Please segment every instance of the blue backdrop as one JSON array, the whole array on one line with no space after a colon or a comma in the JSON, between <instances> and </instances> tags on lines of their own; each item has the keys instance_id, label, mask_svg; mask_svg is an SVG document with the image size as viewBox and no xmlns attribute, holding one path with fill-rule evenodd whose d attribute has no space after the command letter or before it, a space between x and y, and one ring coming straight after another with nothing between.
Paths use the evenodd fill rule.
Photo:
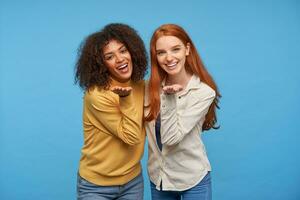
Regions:
<instances>
[{"instance_id":1,"label":"blue backdrop","mask_svg":"<svg viewBox=\"0 0 300 200\"><path fill-rule=\"evenodd\" d=\"M155 28L164 23L175 23L184 27L193 39L208 69L215 79L223 96L221 100L218 118L221 128L204 134L204 140L213 169L213 195L215 200L282 200L300 200L300 158L299 154L300 130L299 126L300 96L300 2L295 0L269 1L264 0L250 1L198 1L154 0L145 2L139 1L98 1L94 0L80 1L26 1L0 0L0 182L0 200L7 200L59 200L76 199L76 177L81 146L83 142L81 118L82 110L82 91L74 83L74 67L78 47L84 37L111 22L124 22L136 28L148 47L151 35ZM146 169L147 147L143 159L143 171L145 178L145 200L150 200L149 185Z\"/></svg>"}]
</instances>

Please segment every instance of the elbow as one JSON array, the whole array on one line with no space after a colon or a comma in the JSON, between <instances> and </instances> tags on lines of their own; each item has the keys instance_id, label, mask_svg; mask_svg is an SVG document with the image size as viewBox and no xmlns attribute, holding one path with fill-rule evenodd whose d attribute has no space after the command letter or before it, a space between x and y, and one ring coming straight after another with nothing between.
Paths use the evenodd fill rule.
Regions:
<instances>
[{"instance_id":1,"label":"elbow","mask_svg":"<svg viewBox=\"0 0 300 200\"><path fill-rule=\"evenodd\" d=\"M131 146L137 145L141 143L142 142L142 138L129 138L131 139L123 140L126 144L127 144Z\"/></svg>"},{"instance_id":2,"label":"elbow","mask_svg":"<svg viewBox=\"0 0 300 200\"><path fill-rule=\"evenodd\" d=\"M121 130L118 135L121 140L125 143L131 146L141 144L139 143L143 142L144 135L143 128L141 126L137 126L133 127L133 126L129 128L125 128L121 129Z\"/></svg>"},{"instance_id":3,"label":"elbow","mask_svg":"<svg viewBox=\"0 0 300 200\"><path fill-rule=\"evenodd\" d=\"M161 143L164 145L170 146L178 144L182 140L184 136L184 132L179 128L176 130L177 129L165 128L167 129L163 128L161 130ZM166 131L167 130L169 131Z\"/></svg>"},{"instance_id":4,"label":"elbow","mask_svg":"<svg viewBox=\"0 0 300 200\"><path fill-rule=\"evenodd\" d=\"M181 140L178 138L169 138L163 139L162 137L162 142L161 140L162 145L171 146L178 144Z\"/></svg>"},{"instance_id":5,"label":"elbow","mask_svg":"<svg viewBox=\"0 0 300 200\"><path fill-rule=\"evenodd\" d=\"M131 145L131 146L141 144L139 143L143 142L143 131L141 130L137 130L133 132L128 132L123 134L123 138L122 139L126 144Z\"/></svg>"}]
</instances>

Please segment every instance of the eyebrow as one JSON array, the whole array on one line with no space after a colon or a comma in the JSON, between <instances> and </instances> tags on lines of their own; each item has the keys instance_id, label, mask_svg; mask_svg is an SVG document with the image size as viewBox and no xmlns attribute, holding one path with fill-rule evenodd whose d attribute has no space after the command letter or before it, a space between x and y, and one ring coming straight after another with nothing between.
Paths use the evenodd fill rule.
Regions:
<instances>
[{"instance_id":1,"label":"eyebrow","mask_svg":"<svg viewBox=\"0 0 300 200\"><path fill-rule=\"evenodd\" d=\"M112 52L108 52L102 55L104 56L109 55L114 53ZM118 51L124 47L126 48L126 46L124 44L119 48L118 48L117 52Z\"/></svg>"},{"instance_id":2,"label":"eyebrow","mask_svg":"<svg viewBox=\"0 0 300 200\"><path fill-rule=\"evenodd\" d=\"M181 47L183 46L179 44L174 46L173 46L169 49L178 48L176 47ZM165 51L162 49L156 49L156 51Z\"/></svg>"}]
</instances>

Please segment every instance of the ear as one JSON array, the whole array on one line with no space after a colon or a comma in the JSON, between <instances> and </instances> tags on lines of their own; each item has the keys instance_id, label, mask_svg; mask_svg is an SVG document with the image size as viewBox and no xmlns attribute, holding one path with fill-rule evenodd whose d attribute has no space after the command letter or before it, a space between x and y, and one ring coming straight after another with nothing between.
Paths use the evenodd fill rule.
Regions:
<instances>
[{"instance_id":1,"label":"ear","mask_svg":"<svg viewBox=\"0 0 300 200\"><path fill-rule=\"evenodd\" d=\"M186 56L188 56L190 51L190 43L187 43L186 46Z\"/></svg>"}]
</instances>

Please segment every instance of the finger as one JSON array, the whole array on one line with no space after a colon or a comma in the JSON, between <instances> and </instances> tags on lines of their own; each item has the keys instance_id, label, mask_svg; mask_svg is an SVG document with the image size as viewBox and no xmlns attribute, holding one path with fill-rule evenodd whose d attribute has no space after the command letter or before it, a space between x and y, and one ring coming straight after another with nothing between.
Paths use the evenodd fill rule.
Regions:
<instances>
[{"instance_id":1,"label":"finger","mask_svg":"<svg viewBox=\"0 0 300 200\"><path fill-rule=\"evenodd\" d=\"M164 86L163 89L163 91L167 91L171 88L168 86Z\"/></svg>"},{"instance_id":2,"label":"finger","mask_svg":"<svg viewBox=\"0 0 300 200\"><path fill-rule=\"evenodd\" d=\"M126 87L125 86L124 91L130 92L128 91L131 91L131 87Z\"/></svg>"}]
</instances>

